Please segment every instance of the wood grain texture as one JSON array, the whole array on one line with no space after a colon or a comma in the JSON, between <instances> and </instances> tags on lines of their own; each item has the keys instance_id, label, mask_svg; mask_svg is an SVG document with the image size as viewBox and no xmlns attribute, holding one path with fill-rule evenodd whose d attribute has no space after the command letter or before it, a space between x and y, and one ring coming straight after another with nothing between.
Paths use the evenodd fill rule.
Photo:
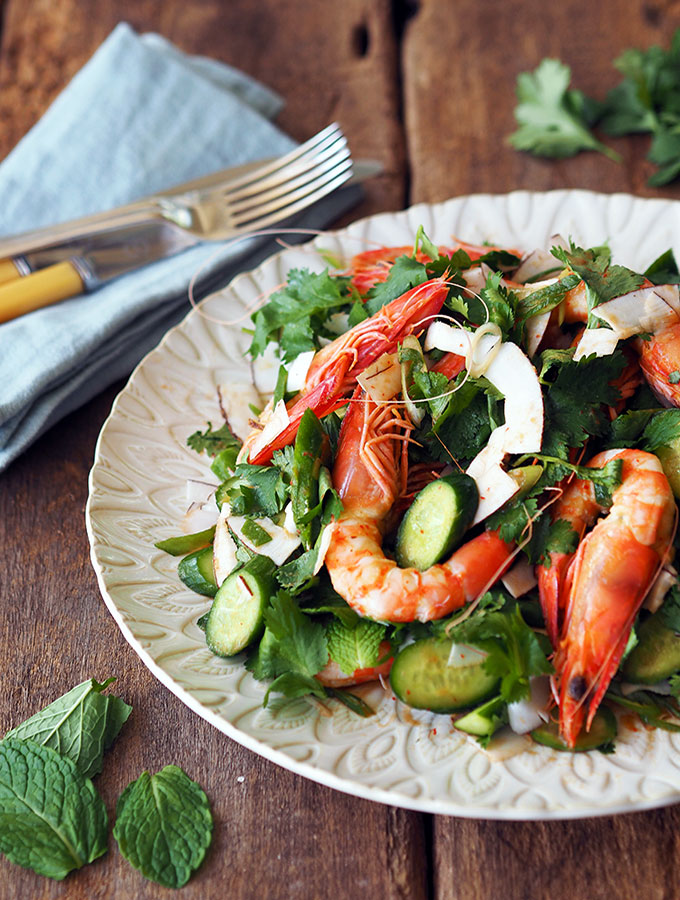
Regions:
<instances>
[{"instance_id":1,"label":"wood grain texture","mask_svg":"<svg viewBox=\"0 0 680 900\"><path fill-rule=\"evenodd\" d=\"M113 822L116 799L124 787L145 769L154 772L171 762L179 765L204 787L210 799L215 821L214 840L206 862L182 892L182 897L199 899L216 897L327 898L329 883L337 900L355 898L357 883L387 898L425 898L426 878L422 816L354 798L315 784L278 767L239 746L190 711L150 674L124 639L101 599L90 563L84 521L88 471L93 456L95 439L116 392L110 389L43 437L4 473L0 494L0 544L4 552L0 616L0 735L84 679L118 676L114 691L133 706L133 714L105 759L103 773L95 779ZM67 897L71 900L110 898L153 898L167 896L167 890L148 882L124 861L111 838L108 855L58 884L0 860L0 899Z\"/></svg>"},{"instance_id":2,"label":"wood grain texture","mask_svg":"<svg viewBox=\"0 0 680 900\"><path fill-rule=\"evenodd\" d=\"M505 139L515 128L514 114L516 74L534 69L545 56L560 58L572 68L572 85L599 99L621 79L611 62L627 47L646 47L655 43L665 46L680 23L680 8L676 2L646 2L642 0L608 0L596 4L583 0L555 3L528 0L522 3L478 2L471 0L422 0L417 14L408 23L402 49L405 117L411 178L411 202L440 201L455 195L479 192L504 192L515 189L585 188L604 191L629 191L640 195L680 198L679 183L660 190L647 187L646 181L654 168L644 160L650 142L643 136L607 140L624 158L620 165L595 152L583 153L566 160L545 160L511 149Z\"/></svg>"},{"instance_id":3,"label":"wood grain texture","mask_svg":"<svg viewBox=\"0 0 680 900\"><path fill-rule=\"evenodd\" d=\"M333 120L341 122L355 154L380 160L386 172L366 185L366 199L355 216L405 205L404 183L404 140L398 113L397 51L389 0L293 0L284 4L271 0L203 0L193 3L142 0L118 3L108 0L6 0L5 21L0 47L0 159L10 151L120 20L126 21L139 32L158 31L188 53L201 53L234 65L280 93L287 103L277 123L294 138L302 141Z\"/></svg>"}]
</instances>

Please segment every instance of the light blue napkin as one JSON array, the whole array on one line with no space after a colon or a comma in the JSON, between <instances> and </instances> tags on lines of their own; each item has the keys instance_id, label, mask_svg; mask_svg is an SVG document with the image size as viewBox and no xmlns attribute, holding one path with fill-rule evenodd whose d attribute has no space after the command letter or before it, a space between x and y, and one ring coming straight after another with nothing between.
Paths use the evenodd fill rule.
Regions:
<instances>
[{"instance_id":1,"label":"light blue napkin","mask_svg":"<svg viewBox=\"0 0 680 900\"><path fill-rule=\"evenodd\" d=\"M282 107L277 95L236 70L210 59L186 56L158 35L136 35L128 25L120 24L0 166L0 235L8 235L106 209L225 167L284 153L295 145L269 121ZM0 471L51 425L127 373L188 310L187 285L199 268L207 276L227 282L238 270L249 269L274 249L261 241L257 249L204 244L124 276L87 295L73 298L0 325ZM306 213L304 226L321 229L357 201L359 195L353 189L338 192Z\"/></svg>"}]
</instances>

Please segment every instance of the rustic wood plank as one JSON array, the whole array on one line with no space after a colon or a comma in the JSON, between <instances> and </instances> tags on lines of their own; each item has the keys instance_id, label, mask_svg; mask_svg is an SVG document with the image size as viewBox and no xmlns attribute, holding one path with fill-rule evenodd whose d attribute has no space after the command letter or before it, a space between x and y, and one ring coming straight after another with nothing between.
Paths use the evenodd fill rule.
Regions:
<instances>
[{"instance_id":1,"label":"rustic wood plank","mask_svg":"<svg viewBox=\"0 0 680 900\"><path fill-rule=\"evenodd\" d=\"M657 190L645 185L653 167L643 159L649 146L645 137L606 139L625 157L621 166L594 151L561 161L540 159L507 147L506 138L514 130L515 80L519 72L533 70L545 56L560 58L572 68L572 85L599 99L621 79L611 62L627 47L645 47L655 43L667 46L674 29L680 26L680 11L676 4L621 0L592 3L582 0L565 3L478 3L473 0L422 0L417 14L408 24L403 46L403 84L409 160L412 174L410 202L440 201L456 195L478 192L503 192L515 189L587 188L604 191L631 191L644 196L680 197L680 183Z\"/></svg>"},{"instance_id":2,"label":"rustic wood plank","mask_svg":"<svg viewBox=\"0 0 680 900\"><path fill-rule=\"evenodd\" d=\"M502 898L506 900L570 900L584 898L591 900L628 900L633 896L651 900L666 900L680 895L680 877L677 870L680 811L676 807L668 810L569 822L533 823L479 822L436 817L435 824L434 872L435 878L433 897L449 900L478 900L482 898Z\"/></svg>"},{"instance_id":3,"label":"rustic wood plank","mask_svg":"<svg viewBox=\"0 0 680 900\"><path fill-rule=\"evenodd\" d=\"M581 154L569 160L549 161L518 152L505 145L505 137L514 130L514 87L517 73L535 68L544 56L558 57L572 67L573 85L599 98L620 79L610 62L627 47L659 43L665 46L680 21L678 5L608 0L597 5L578 0L557 4L422 0L417 13L408 24L403 46L403 80L408 153L412 173L410 202L440 201L456 194L576 187L607 191L631 191L644 196L680 197L680 184L654 191L645 184L652 167L643 159L649 143L642 137L610 141L625 158L621 166L596 153ZM646 898L678 896L677 808L629 816L543 824L480 822L435 817L433 829L434 896L451 900L472 900L480 897L541 900L577 897L627 899L633 890Z\"/></svg>"},{"instance_id":4,"label":"rustic wood plank","mask_svg":"<svg viewBox=\"0 0 680 900\"><path fill-rule=\"evenodd\" d=\"M208 0L199 4L142 0L122 10L118 3L93 0L6 0L5 27L0 46L0 159L6 155L123 17L138 31L156 30L188 52L204 54L236 66L279 92L287 101L278 123L294 138L304 140L334 119L342 123L355 155L379 159L386 172L366 185L366 199L354 216L403 206L405 165L403 134L398 114L397 54L389 0L332 0L321 7L316 0L296 0L282 5L274 0L227 2Z\"/></svg>"},{"instance_id":5,"label":"rustic wood plank","mask_svg":"<svg viewBox=\"0 0 680 900\"><path fill-rule=\"evenodd\" d=\"M222 897L226 887L233 898L259 897L324 898L331 884L338 900L355 898L358 884L388 898L424 898L427 894L422 816L338 793L283 770L241 747L194 714L152 676L126 642L101 600L90 563L84 521L88 469L92 461L95 439L116 390L110 389L43 437L4 473L0 493L0 543L4 555L0 617L0 735L84 679L117 676L116 690L135 710L105 760L103 772L96 780L113 822L116 799L126 784L146 769L153 772L170 763L178 764L203 786L211 801L215 824L214 842L204 865L181 894L188 898ZM111 837L107 857L68 877L64 887L0 859L1 896L47 898L67 896L72 900L111 897L114 884L117 899L164 897L168 891L146 881L122 859Z\"/></svg>"},{"instance_id":6,"label":"rustic wood plank","mask_svg":"<svg viewBox=\"0 0 680 900\"><path fill-rule=\"evenodd\" d=\"M151 676L122 636L101 601L89 562L83 515L94 442L114 394L113 388L53 429L7 471L0 484L0 537L5 554L0 622L0 729L12 726L86 677L118 675L117 691L134 706L135 712L105 761L105 770L96 780L112 818L118 793L145 768L154 771L174 761L202 784L211 799L215 821L214 844L202 869L182 892L183 897L281 897L323 897L354 898L358 889L389 898L427 896L423 817L340 794L284 771L235 744L195 715ZM288 101L279 124L300 140L335 117L343 124L356 154L383 160L387 175L371 184L363 212L399 206L405 195L403 137L397 113L396 44L391 30L389 0L339 0L320 5L311 0L288 3L207 0L199 4L151 0L122 5L108 0L4 0L0 52L0 158L7 154L122 17L139 31L156 30L189 52L204 53L233 64L277 89ZM166 896L167 891L147 882L121 858L111 838L109 855L58 885L1 860L2 896L93 898L146 898Z\"/></svg>"}]
</instances>

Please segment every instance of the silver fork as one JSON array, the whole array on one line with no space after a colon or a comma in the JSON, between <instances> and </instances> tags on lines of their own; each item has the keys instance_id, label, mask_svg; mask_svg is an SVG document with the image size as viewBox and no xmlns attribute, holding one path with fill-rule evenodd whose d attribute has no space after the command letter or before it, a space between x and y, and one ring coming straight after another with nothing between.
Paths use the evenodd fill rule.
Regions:
<instances>
[{"instance_id":1,"label":"silver fork","mask_svg":"<svg viewBox=\"0 0 680 900\"><path fill-rule=\"evenodd\" d=\"M91 249L100 236L107 235L110 243L120 243L120 231L153 223L165 223L182 232L169 242L181 248L203 240L224 240L245 232L266 228L301 211L333 191L351 177L352 164L346 140L338 124L334 123L286 155L254 167L250 165L202 177L151 197L108 211L57 225L26 232L0 241L0 258L30 256L39 251L53 251L41 254L39 265L46 265L65 255L57 256L57 247L68 245L69 255L76 256ZM37 267L38 260L34 255L28 268Z\"/></svg>"}]
</instances>

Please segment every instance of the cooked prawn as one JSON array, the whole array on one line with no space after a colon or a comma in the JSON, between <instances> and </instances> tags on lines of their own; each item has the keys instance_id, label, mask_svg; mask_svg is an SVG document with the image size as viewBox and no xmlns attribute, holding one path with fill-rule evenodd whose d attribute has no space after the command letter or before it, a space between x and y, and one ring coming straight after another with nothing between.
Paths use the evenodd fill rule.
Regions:
<instances>
[{"instance_id":1,"label":"cooked prawn","mask_svg":"<svg viewBox=\"0 0 680 900\"><path fill-rule=\"evenodd\" d=\"M404 467L399 464L404 452L410 424L396 406L379 407L364 396L351 404L342 426L333 479L344 505L344 510L333 531L325 563L335 590L361 615L388 622L428 621L442 617L472 600L502 573L511 556L511 549L495 532L489 531L477 536L454 552L446 562L437 564L422 572L414 568L398 568L396 561L387 558L382 548L383 533L390 511L404 484Z\"/></svg>"},{"instance_id":2,"label":"cooked prawn","mask_svg":"<svg viewBox=\"0 0 680 900\"><path fill-rule=\"evenodd\" d=\"M566 571L559 592L564 594L564 620L554 661L560 708L560 729L567 744L573 747L584 720L588 729L626 648L633 621L656 575L668 557L675 521L675 503L668 481L656 456L644 451L626 449L601 452L587 464L598 469L614 458L622 461L621 485L613 492L611 508L581 542ZM591 481L575 480L569 492L568 502L573 503L575 521L589 520L594 509L601 513L607 510L597 501ZM582 498L582 509L576 497L578 492Z\"/></svg>"},{"instance_id":3,"label":"cooked prawn","mask_svg":"<svg viewBox=\"0 0 680 900\"><path fill-rule=\"evenodd\" d=\"M355 387L357 375L384 353L394 351L399 343L408 335L422 331L441 308L447 295L448 287L444 278L438 278L417 286L384 306L377 313L354 326L318 352L312 361L303 390L287 405L289 424L264 448L250 457L249 462L262 465L270 460L274 450L280 449L293 441L305 410L311 408L321 417L344 405ZM261 429L257 428L247 439L244 446L248 447Z\"/></svg>"}]
</instances>

